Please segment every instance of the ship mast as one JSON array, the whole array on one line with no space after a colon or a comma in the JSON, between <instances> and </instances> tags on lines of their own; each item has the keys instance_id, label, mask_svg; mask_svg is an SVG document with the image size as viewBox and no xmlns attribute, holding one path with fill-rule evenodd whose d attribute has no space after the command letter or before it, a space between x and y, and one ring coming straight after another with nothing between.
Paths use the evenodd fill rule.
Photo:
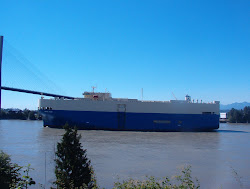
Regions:
<instances>
[{"instance_id":1,"label":"ship mast","mask_svg":"<svg viewBox=\"0 0 250 189\"><path fill-rule=\"evenodd\" d=\"M93 92L94 94L94 89L98 87L92 86Z\"/></svg>"},{"instance_id":2,"label":"ship mast","mask_svg":"<svg viewBox=\"0 0 250 189\"><path fill-rule=\"evenodd\" d=\"M141 96L143 102L143 87L141 90Z\"/></svg>"}]
</instances>

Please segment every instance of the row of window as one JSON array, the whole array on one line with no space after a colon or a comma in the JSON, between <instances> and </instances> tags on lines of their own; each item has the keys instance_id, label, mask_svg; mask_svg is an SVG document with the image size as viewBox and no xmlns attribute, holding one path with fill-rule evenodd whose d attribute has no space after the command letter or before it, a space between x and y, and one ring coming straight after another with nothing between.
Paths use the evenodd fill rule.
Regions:
<instances>
[{"instance_id":1,"label":"row of window","mask_svg":"<svg viewBox=\"0 0 250 189\"><path fill-rule=\"evenodd\" d=\"M202 114L215 114L215 112L202 112Z\"/></svg>"},{"instance_id":2,"label":"row of window","mask_svg":"<svg viewBox=\"0 0 250 189\"><path fill-rule=\"evenodd\" d=\"M52 107L38 107L38 110L52 110Z\"/></svg>"}]
</instances>

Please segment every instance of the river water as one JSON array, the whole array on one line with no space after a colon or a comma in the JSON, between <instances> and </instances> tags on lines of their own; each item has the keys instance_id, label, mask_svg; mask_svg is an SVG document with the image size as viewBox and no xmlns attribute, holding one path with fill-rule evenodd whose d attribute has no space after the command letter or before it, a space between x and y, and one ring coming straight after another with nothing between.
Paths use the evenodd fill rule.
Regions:
<instances>
[{"instance_id":1,"label":"river water","mask_svg":"<svg viewBox=\"0 0 250 189\"><path fill-rule=\"evenodd\" d=\"M112 188L114 182L119 179L122 180L130 178L141 179L145 179L145 175L161 178L167 176L171 176L180 173L180 168L186 165L192 165L192 176L197 177L200 182L202 188L250 188L250 124L226 124L220 124L220 129L215 132L129 132L107 131L78 131L82 136L81 140L83 148L87 149L87 154L95 171L98 183L101 187ZM32 170L30 174L36 182L45 185L48 189L54 180L54 154L57 142L61 140L64 130L58 129L44 128L41 121L0 120L0 149L9 154L13 162L23 165L31 164ZM38 184L36 186L32 188L38 188Z\"/></svg>"}]
</instances>

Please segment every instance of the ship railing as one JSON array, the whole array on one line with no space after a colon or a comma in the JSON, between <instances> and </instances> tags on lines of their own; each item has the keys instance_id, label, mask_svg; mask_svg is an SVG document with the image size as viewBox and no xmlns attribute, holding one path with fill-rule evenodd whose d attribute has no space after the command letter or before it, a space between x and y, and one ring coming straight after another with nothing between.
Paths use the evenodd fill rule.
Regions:
<instances>
[{"instance_id":1,"label":"ship railing","mask_svg":"<svg viewBox=\"0 0 250 189\"><path fill-rule=\"evenodd\" d=\"M142 100L139 102L155 102L166 103L170 103L170 101L160 101L146 100Z\"/></svg>"},{"instance_id":2,"label":"ship railing","mask_svg":"<svg viewBox=\"0 0 250 189\"><path fill-rule=\"evenodd\" d=\"M138 102L138 99L134 99L122 98L112 98L113 101L124 101L128 102L126 101L133 102Z\"/></svg>"}]
</instances>

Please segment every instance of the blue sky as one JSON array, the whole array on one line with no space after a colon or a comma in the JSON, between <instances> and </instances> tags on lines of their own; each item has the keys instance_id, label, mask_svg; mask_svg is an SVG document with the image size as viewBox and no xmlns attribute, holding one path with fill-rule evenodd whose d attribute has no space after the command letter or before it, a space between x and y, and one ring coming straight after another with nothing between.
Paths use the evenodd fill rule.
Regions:
<instances>
[{"instance_id":1,"label":"blue sky","mask_svg":"<svg viewBox=\"0 0 250 189\"><path fill-rule=\"evenodd\" d=\"M201 99L206 102L215 100L219 100L223 104L237 102L250 101L250 7L250 1L229 1L177 1L118 0L108 1L52 1L46 0L26 1L6 1L0 0L0 33L4 38L2 85L30 89L38 89L60 93L72 96L80 97L83 91L91 90L91 86L96 85L99 92L107 89L115 97L141 98L141 87L144 91L144 100L165 100L174 99L172 91L178 99L183 99L187 93L196 99ZM36 109L39 96L2 91L2 104L3 108L14 107ZM27 71L23 67L27 67L32 71Z\"/></svg>"}]
</instances>

